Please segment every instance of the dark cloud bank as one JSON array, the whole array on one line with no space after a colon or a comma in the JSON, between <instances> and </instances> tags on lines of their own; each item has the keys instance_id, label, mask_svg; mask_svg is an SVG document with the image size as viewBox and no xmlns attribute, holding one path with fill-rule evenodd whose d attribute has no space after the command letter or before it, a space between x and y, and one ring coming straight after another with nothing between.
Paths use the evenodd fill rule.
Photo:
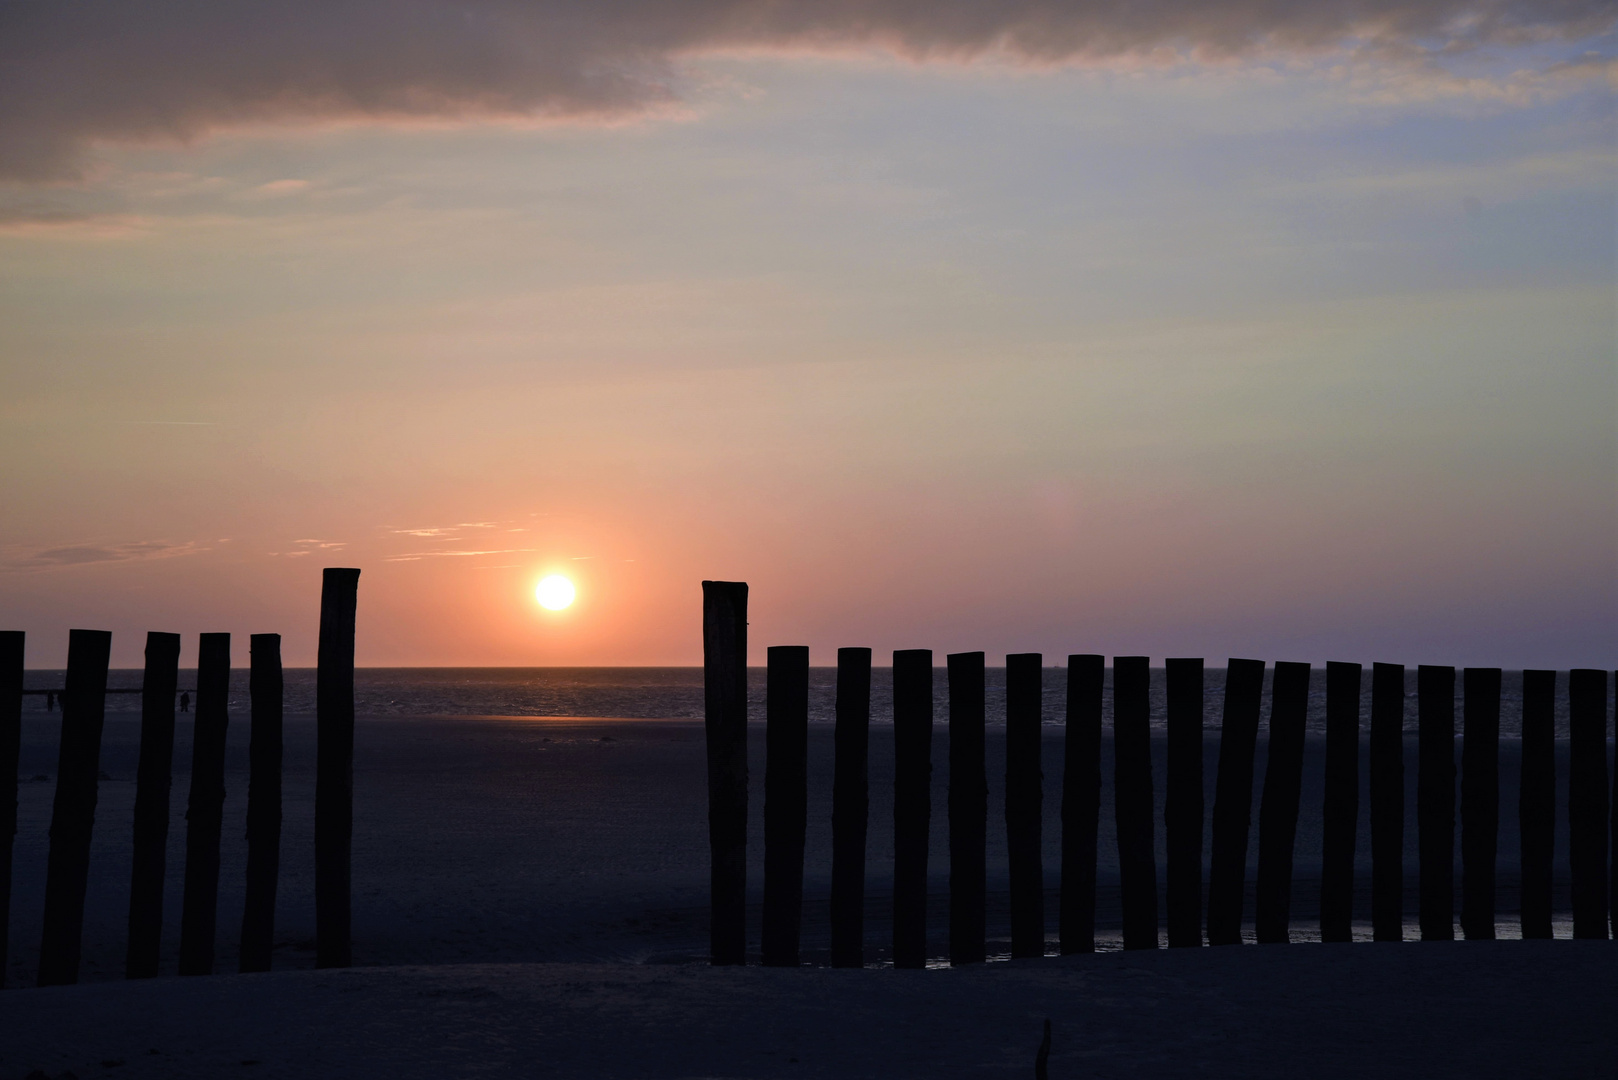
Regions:
<instances>
[{"instance_id":1,"label":"dark cloud bank","mask_svg":"<svg viewBox=\"0 0 1618 1080\"><path fill-rule=\"evenodd\" d=\"M186 139L221 126L251 122L515 116L609 117L657 106L675 97L674 62L682 55L714 49L878 47L916 58L966 59L993 52L1037 62L1114 58L1161 48L1229 54L1265 48L1324 48L1349 40L1375 48L1421 53L1545 38L1574 39L1611 30L1616 18L1609 0L889 0L204 0L0 0L0 178L42 180L74 176L82 167L84 147L98 140Z\"/></svg>"}]
</instances>

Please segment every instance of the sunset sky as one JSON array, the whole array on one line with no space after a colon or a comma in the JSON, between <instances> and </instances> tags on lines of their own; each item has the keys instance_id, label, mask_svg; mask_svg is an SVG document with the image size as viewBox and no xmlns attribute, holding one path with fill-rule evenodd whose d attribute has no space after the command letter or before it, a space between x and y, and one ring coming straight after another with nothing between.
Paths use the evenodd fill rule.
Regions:
<instances>
[{"instance_id":1,"label":"sunset sky","mask_svg":"<svg viewBox=\"0 0 1618 1080\"><path fill-rule=\"evenodd\" d=\"M1069 0L754 0L127 2L7 0L0 26L0 626L28 630L30 667L62 664L69 626L114 630L114 664L136 666L147 629L184 632L227 631L283 633L288 664L313 663L321 566L361 567L358 662L374 666L700 663L700 580L752 584L751 645L808 644L821 664L839 647L1111 653L1555 667L1618 665L1618 23L1610 3L1407 0L1106 4ZM535 603L535 582L555 572L575 581L578 601L557 613Z\"/></svg>"}]
</instances>

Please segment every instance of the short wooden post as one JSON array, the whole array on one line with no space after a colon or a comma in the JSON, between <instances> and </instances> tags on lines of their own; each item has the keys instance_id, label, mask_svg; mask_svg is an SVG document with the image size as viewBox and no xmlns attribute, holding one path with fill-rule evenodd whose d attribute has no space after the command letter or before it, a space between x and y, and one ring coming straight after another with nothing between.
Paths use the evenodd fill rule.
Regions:
<instances>
[{"instance_id":1,"label":"short wooden post","mask_svg":"<svg viewBox=\"0 0 1618 1080\"><path fill-rule=\"evenodd\" d=\"M765 847L762 961L766 966L796 967L799 963L804 853L807 822L807 763L809 648L805 646L775 646L767 648L766 725L766 760L764 817Z\"/></svg>"},{"instance_id":2,"label":"short wooden post","mask_svg":"<svg viewBox=\"0 0 1618 1080\"><path fill-rule=\"evenodd\" d=\"M207 975L213 973L217 910L217 898L224 801L224 759L228 721L230 634L207 633L200 635L190 788L186 817L188 822L178 970L180 975Z\"/></svg>"},{"instance_id":3,"label":"short wooden post","mask_svg":"<svg viewBox=\"0 0 1618 1080\"><path fill-rule=\"evenodd\" d=\"M1369 755L1369 788L1372 867L1372 910L1373 940L1380 942L1403 941L1403 887L1404 798L1403 729L1405 685L1405 666L1378 662L1373 665Z\"/></svg>"},{"instance_id":4,"label":"short wooden post","mask_svg":"<svg viewBox=\"0 0 1618 1080\"><path fill-rule=\"evenodd\" d=\"M893 960L896 968L925 968L927 946L926 931L927 876L930 809L931 747L933 716L932 650L900 650L893 653L893 700L895 741L893 942Z\"/></svg>"},{"instance_id":5,"label":"short wooden post","mask_svg":"<svg viewBox=\"0 0 1618 1080\"><path fill-rule=\"evenodd\" d=\"M705 669L705 715L711 868L710 881L710 952L712 965L742 965L746 958L745 917L746 887L746 823L748 795L746 638L748 585L741 582L703 581L703 630Z\"/></svg>"},{"instance_id":6,"label":"short wooden post","mask_svg":"<svg viewBox=\"0 0 1618 1080\"><path fill-rule=\"evenodd\" d=\"M20 754L21 708L23 685L25 634L21 631L0 631L0 988L5 985L9 962L9 923L12 882L12 859L18 812L18 770Z\"/></svg>"},{"instance_id":7,"label":"short wooden post","mask_svg":"<svg viewBox=\"0 0 1618 1080\"><path fill-rule=\"evenodd\" d=\"M1202 943L1202 863L1204 816L1202 719L1204 688L1204 661L1199 658L1173 658L1165 660L1166 678L1167 765L1164 816L1166 838L1166 922L1169 947L1200 947Z\"/></svg>"},{"instance_id":8,"label":"short wooden post","mask_svg":"<svg viewBox=\"0 0 1618 1080\"><path fill-rule=\"evenodd\" d=\"M1042 848L1042 736L1043 674L1041 653L1007 655L1007 698L1005 804L1010 885L1011 948L1012 958L1042 958L1045 935Z\"/></svg>"},{"instance_id":9,"label":"short wooden post","mask_svg":"<svg viewBox=\"0 0 1618 1080\"><path fill-rule=\"evenodd\" d=\"M358 570L354 568L324 568L317 657L317 750L315 812L316 967L346 967L352 963L351 867L353 810L354 664Z\"/></svg>"},{"instance_id":10,"label":"short wooden post","mask_svg":"<svg viewBox=\"0 0 1618 1080\"><path fill-rule=\"evenodd\" d=\"M1061 954L1094 953L1098 831L1101 787L1100 759L1105 668L1104 656L1093 654L1075 654L1068 657L1062 812L1062 850L1059 928Z\"/></svg>"},{"instance_id":11,"label":"short wooden post","mask_svg":"<svg viewBox=\"0 0 1618 1080\"><path fill-rule=\"evenodd\" d=\"M1618 733L1615 733L1613 761L1613 782L1615 786L1610 798L1611 816L1609 824L1609 838L1611 846L1610 868L1611 878L1609 882L1608 898L1610 909L1610 920L1614 937L1618 939ZM1614 672L1615 685L1618 685L1618 672Z\"/></svg>"},{"instance_id":12,"label":"short wooden post","mask_svg":"<svg viewBox=\"0 0 1618 1080\"><path fill-rule=\"evenodd\" d=\"M248 804L246 818L248 849L246 873L246 893L242 924L240 966L242 972L263 972L271 969L282 820L283 682L280 634L255 634L250 637L250 689L251 719Z\"/></svg>"},{"instance_id":13,"label":"short wooden post","mask_svg":"<svg viewBox=\"0 0 1618 1080\"><path fill-rule=\"evenodd\" d=\"M1419 920L1422 940L1453 940L1453 873L1455 818L1454 707L1454 667L1422 665L1418 669L1418 764L1417 799L1419 855Z\"/></svg>"},{"instance_id":14,"label":"short wooden post","mask_svg":"<svg viewBox=\"0 0 1618 1080\"><path fill-rule=\"evenodd\" d=\"M181 640L178 634L150 632L145 645L141 729L134 813L131 883L126 954L126 978L155 978L159 970L175 726L175 708Z\"/></svg>"},{"instance_id":15,"label":"short wooden post","mask_svg":"<svg viewBox=\"0 0 1618 1080\"><path fill-rule=\"evenodd\" d=\"M1569 679L1570 763L1569 804L1569 856L1572 881L1573 937L1604 939L1608 936L1607 858L1608 852L1608 787L1606 749L1606 671L1594 669L1573 669Z\"/></svg>"},{"instance_id":16,"label":"short wooden post","mask_svg":"<svg viewBox=\"0 0 1618 1080\"><path fill-rule=\"evenodd\" d=\"M1148 657L1114 657L1115 818L1120 870L1124 949L1154 949L1158 947L1158 922L1150 720L1150 673Z\"/></svg>"},{"instance_id":17,"label":"short wooden post","mask_svg":"<svg viewBox=\"0 0 1618 1080\"><path fill-rule=\"evenodd\" d=\"M90 848L98 791L99 763L111 638L110 631L70 630L68 661L63 698L58 773L51 825L38 982L39 986L76 984L78 977Z\"/></svg>"},{"instance_id":18,"label":"short wooden post","mask_svg":"<svg viewBox=\"0 0 1618 1080\"><path fill-rule=\"evenodd\" d=\"M1495 938L1496 878L1499 788L1499 727L1501 684L1501 669L1465 668L1463 674L1463 721L1461 814L1462 890L1461 924L1464 936L1470 940L1491 940Z\"/></svg>"},{"instance_id":19,"label":"short wooden post","mask_svg":"<svg viewBox=\"0 0 1618 1080\"><path fill-rule=\"evenodd\" d=\"M1257 734L1259 728L1265 665L1264 661L1232 658L1227 661L1215 800L1213 808L1206 936L1210 945L1241 945L1241 936Z\"/></svg>"},{"instance_id":20,"label":"short wooden post","mask_svg":"<svg viewBox=\"0 0 1618 1080\"><path fill-rule=\"evenodd\" d=\"M986 869L987 789L985 759L985 657L983 652L948 654L947 665L949 711L949 782L948 797L950 864L950 960L952 965L984 962L986 955Z\"/></svg>"},{"instance_id":21,"label":"short wooden post","mask_svg":"<svg viewBox=\"0 0 1618 1080\"><path fill-rule=\"evenodd\" d=\"M1352 940L1352 903L1354 887L1354 863L1358 814L1360 703L1361 664L1327 662L1327 730L1323 793L1323 820L1320 928L1322 942L1348 942Z\"/></svg>"},{"instance_id":22,"label":"short wooden post","mask_svg":"<svg viewBox=\"0 0 1618 1080\"><path fill-rule=\"evenodd\" d=\"M858 968L864 965L863 918L869 795L868 782L868 752L872 650L865 648L839 648L835 709L833 805L832 810L833 852L831 895L831 962L833 967Z\"/></svg>"},{"instance_id":23,"label":"short wooden post","mask_svg":"<svg viewBox=\"0 0 1618 1080\"><path fill-rule=\"evenodd\" d=\"M1290 899L1296 830L1300 798L1310 668L1307 663L1279 662L1275 666L1272 690L1268 752L1260 812L1259 849L1255 897L1255 936L1258 943L1285 943L1289 941Z\"/></svg>"},{"instance_id":24,"label":"short wooden post","mask_svg":"<svg viewBox=\"0 0 1618 1080\"><path fill-rule=\"evenodd\" d=\"M1526 939L1548 939L1552 937L1552 895L1555 818L1555 731L1554 727L1556 671L1525 670L1523 674L1519 808L1521 881L1520 915L1522 936Z\"/></svg>"}]
</instances>

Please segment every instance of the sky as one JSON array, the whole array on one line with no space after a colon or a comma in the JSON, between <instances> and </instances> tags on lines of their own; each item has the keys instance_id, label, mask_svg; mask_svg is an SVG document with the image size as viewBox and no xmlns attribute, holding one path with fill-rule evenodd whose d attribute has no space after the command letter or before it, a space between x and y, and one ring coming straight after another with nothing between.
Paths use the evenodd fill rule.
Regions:
<instances>
[{"instance_id":1,"label":"sky","mask_svg":"<svg viewBox=\"0 0 1618 1080\"><path fill-rule=\"evenodd\" d=\"M750 648L807 643L817 664L844 645L957 651L1130 654L1562 668L1618 665L1618 18L1607 3L1410 0L1097 4L1072 0L722 0L230 2L0 2L0 625L27 630L30 667L60 666L70 626L113 630L115 665L139 666L145 631L204 632L282 632L288 664L313 664L322 566L361 567L357 661L365 666L700 664L700 581L750 582ZM551 572L573 579L579 599L560 613L536 605L534 583Z\"/></svg>"}]
</instances>

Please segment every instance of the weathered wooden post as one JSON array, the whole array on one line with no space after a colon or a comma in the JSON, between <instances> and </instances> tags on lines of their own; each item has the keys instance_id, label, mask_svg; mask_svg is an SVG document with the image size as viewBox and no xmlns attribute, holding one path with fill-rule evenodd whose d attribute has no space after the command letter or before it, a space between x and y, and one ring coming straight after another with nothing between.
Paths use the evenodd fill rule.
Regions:
<instances>
[{"instance_id":1,"label":"weathered wooden post","mask_svg":"<svg viewBox=\"0 0 1618 1080\"><path fill-rule=\"evenodd\" d=\"M131 884L126 955L126 978L155 978L159 970L167 844L168 839L180 634L149 632L145 649L142 695L142 717L134 814Z\"/></svg>"},{"instance_id":2,"label":"weathered wooden post","mask_svg":"<svg viewBox=\"0 0 1618 1080\"><path fill-rule=\"evenodd\" d=\"M1204 687L1202 658L1173 658L1165 660L1166 674L1167 767L1164 816L1166 837L1166 922L1169 947L1200 947L1202 943L1202 860L1204 817L1202 722Z\"/></svg>"},{"instance_id":3,"label":"weathered wooden post","mask_svg":"<svg viewBox=\"0 0 1618 1080\"><path fill-rule=\"evenodd\" d=\"M1462 887L1461 925L1465 939L1495 939L1496 876L1499 788L1499 727L1501 684L1501 669L1467 668L1463 672L1463 725L1461 814Z\"/></svg>"},{"instance_id":4,"label":"weathered wooden post","mask_svg":"<svg viewBox=\"0 0 1618 1080\"><path fill-rule=\"evenodd\" d=\"M1606 749L1606 671L1595 669L1573 669L1569 681L1570 759L1569 808L1569 858L1572 881L1573 937L1605 939L1608 935L1607 861L1608 849L1608 787Z\"/></svg>"},{"instance_id":5,"label":"weathered wooden post","mask_svg":"<svg viewBox=\"0 0 1618 1080\"><path fill-rule=\"evenodd\" d=\"M186 817L188 822L178 970L180 975L207 975L213 973L217 909L217 898L224 801L224 759L228 721L230 634L207 633L200 635L190 788Z\"/></svg>"},{"instance_id":6,"label":"weathered wooden post","mask_svg":"<svg viewBox=\"0 0 1618 1080\"><path fill-rule=\"evenodd\" d=\"M705 726L707 759L711 869L710 882L710 953L713 966L745 964L746 832L748 769L746 746L747 691L746 642L748 585L741 582L703 581L703 625L705 672Z\"/></svg>"},{"instance_id":7,"label":"weathered wooden post","mask_svg":"<svg viewBox=\"0 0 1618 1080\"><path fill-rule=\"evenodd\" d=\"M1352 940L1352 907L1358 800L1361 665L1351 663L1327 662L1327 728L1323 799L1323 827L1320 926L1322 942L1348 942Z\"/></svg>"},{"instance_id":8,"label":"weathered wooden post","mask_svg":"<svg viewBox=\"0 0 1618 1080\"><path fill-rule=\"evenodd\" d=\"M1260 943L1288 943L1289 937L1290 900L1295 840L1300 798L1310 668L1307 663L1278 662L1274 668L1267 761L1260 811L1259 850L1255 896L1255 939Z\"/></svg>"},{"instance_id":9,"label":"weathered wooden post","mask_svg":"<svg viewBox=\"0 0 1618 1080\"><path fill-rule=\"evenodd\" d=\"M1042 655L1037 653L1007 655L1007 702L1005 800L1010 887L1011 953L1013 958L1042 958L1045 935L1042 848Z\"/></svg>"},{"instance_id":10,"label":"weathered wooden post","mask_svg":"<svg viewBox=\"0 0 1618 1080\"><path fill-rule=\"evenodd\" d=\"M1372 909L1373 941L1398 942L1403 940L1403 878L1404 796L1403 731L1405 675L1404 665L1377 663L1373 665L1369 755L1369 788L1372 867Z\"/></svg>"},{"instance_id":11,"label":"weathered wooden post","mask_svg":"<svg viewBox=\"0 0 1618 1080\"><path fill-rule=\"evenodd\" d=\"M1552 898L1555 807L1555 731L1554 727L1556 672L1544 670L1524 670L1523 679L1520 785L1519 802L1521 885L1520 919L1524 939L1548 939L1552 937Z\"/></svg>"},{"instance_id":12,"label":"weathered wooden post","mask_svg":"<svg viewBox=\"0 0 1618 1080\"><path fill-rule=\"evenodd\" d=\"M63 698L58 770L50 835L38 984L42 986L74 984L78 978L91 837L98 794L99 758L104 719L111 632L75 629L70 631L67 669Z\"/></svg>"},{"instance_id":13,"label":"weathered wooden post","mask_svg":"<svg viewBox=\"0 0 1618 1080\"><path fill-rule=\"evenodd\" d=\"M950 962L955 965L984 962L986 954L986 869L987 789L985 759L985 657L983 652L948 654L947 665L949 712L949 782L948 797L950 864Z\"/></svg>"},{"instance_id":14,"label":"weathered wooden post","mask_svg":"<svg viewBox=\"0 0 1618 1080\"><path fill-rule=\"evenodd\" d=\"M1120 868L1124 949L1155 949L1158 945L1158 919L1154 827L1154 805L1150 738L1149 657L1114 657L1115 818Z\"/></svg>"},{"instance_id":15,"label":"weathered wooden post","mask_svg":"<svg viewBox=\"0 0 1618 1080\"><path fill-rule=\"evenodd\" d=\"M0 987L4 987L9 963L9 925L13 848L18 816L18 769L20 754L21 708L23 685L25 633L21 631L0 631Z\"/></svg>"},{"instance_id":16,"label":"weathered wooden post","mask_svg":"<svg viewBox=\"0 0 1618 1080\"><path fill-rule=\"evenodd\" d=\"M1101 773L1100 758L1105 667L1104 656L1092 654L1069 655L1064 756L1059 932L1062 955L1095 952L1095 910Z\"/></svg>"},{"instance_id":17,"label":"weathered wooden post","mask_svg":"<svg viewBox=\"0 0 1618 1080\"><path fill-rule=\"evenodd\" d=\"M833 855L830 910L831 918L831 962L834 967L860 968L864 963L863 917L869 794L868 787L868 752L872 650L865 648L839 648L835 709L833 805L832 809Z\"/></svg>"},{"instance_id":18,"label":"weathered wooden post","mask_svg":"<svg viewBox=\"0 0 1618 1080\"><path fill-rule=\"evenodd\" d=\"M282 817L283 683L280 634L255 634L250 637L250 689L251 719L248 805L246 818L248 847L245 900L241 936L240 972L270 971L274 931Z\"/></svg>"},{"instance_id":19,"label":"weathered wooden post","mask_svg":"<svg viewBox=\"0 0 1618 1080\"><path fill-rule=\"evenodd\" d=\"M358 568L327 568L323 570L322 595L317 661L317 757L315 815L316 967L348 967L352 961L351 912L351 870L353 813L354 665Z\"/></svg>"},{"instance_id":20,"label":"weathered wooden post","mask_svg":"<svg viewBox=\"0 0 1618 1080\"><path fill-rule=\"evenodd\" d=\"M1454 713L1454 667L1422 665L1418 669L1418 774L1417 803L1419 843L1419 919L1422 940L1453 940L1453 875L1455 812Z\"/></svg>"},{"instance_id":21,"label":"weathered wooden post","mask_svg":"<svg viewBox=\"0 0 1618 1080\"><path fill-rule=\"evenodd\" d=\"M928 841L930 817L931 744L933 717L933 687L932 650L897 650L893 655L893 702L895 731L893 949L895 968L925 968Z\"/></svg>"},{"instance_id":22,"label":"weathered wooden post","mask_svg":"<svg viewBox=\"0 0 1618 1080\"><path fill-rule=\"evenodd\" d=\"M804 853L807 823L807 763L809 648L805 646L775 646L767 648L764 900L762 938L762 962L767 966L795 966L799 965Z\"/></svg>"},{"instance_id":23,"label":"weathered wooden post","mask_svg":"<svg viewBox=\"0 0 1618 1080\"><path fill-rule=\"evenodd\" d=\"M1260 721L1265 662L1256 660L1231 658L1227 663L1215 800L1213 807L1207 921L1207 937L1210 945L1241 945L1241 931L1251 819L1251 806L1257 733Z\"/></svg>"}]
</instances>

